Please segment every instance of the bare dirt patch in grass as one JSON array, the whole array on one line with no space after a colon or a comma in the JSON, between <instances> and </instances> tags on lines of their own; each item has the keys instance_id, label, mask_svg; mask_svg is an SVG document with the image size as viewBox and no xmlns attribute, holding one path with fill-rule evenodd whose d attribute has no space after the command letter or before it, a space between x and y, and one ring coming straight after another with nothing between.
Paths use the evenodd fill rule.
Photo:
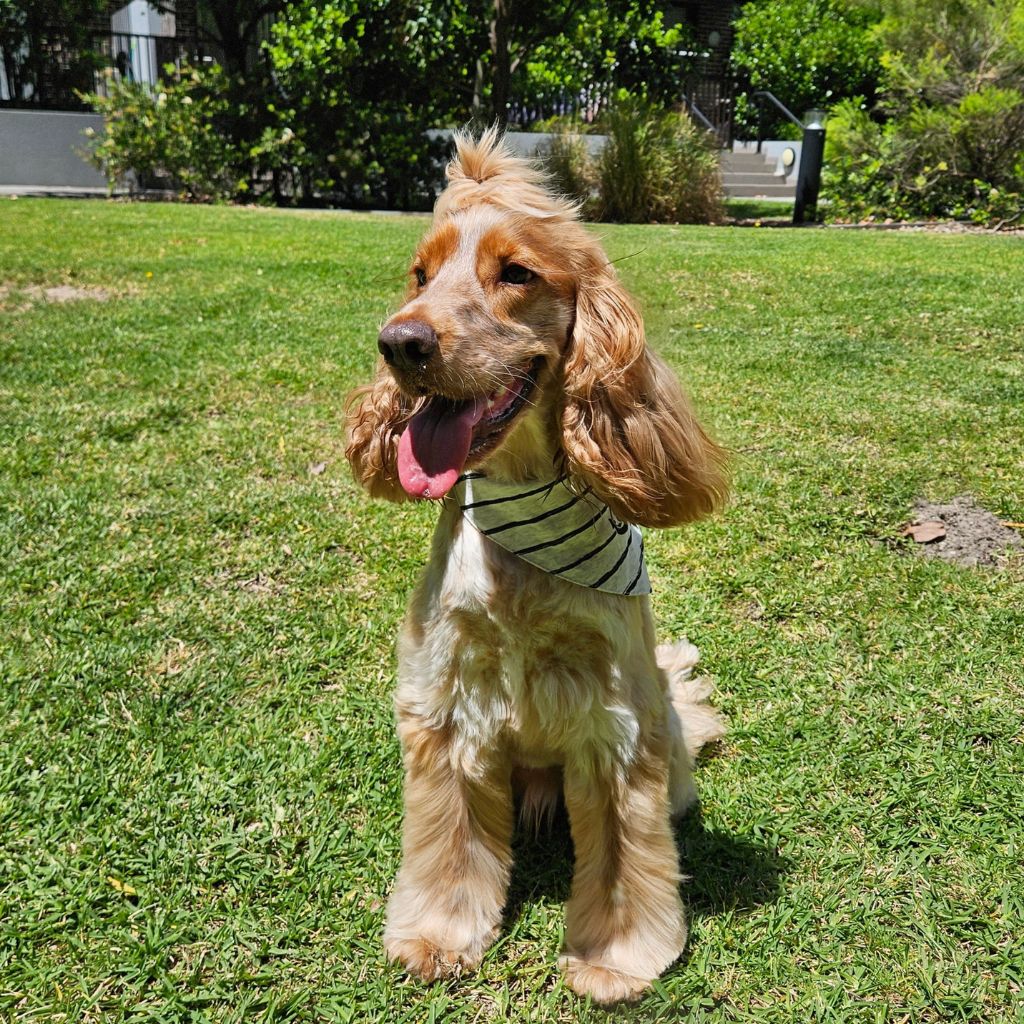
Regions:
<instances>
[{"instance_id":1,"label":"bare dirt patch in grass","mask_svg":"<svg viewBox=\"0 0 1024 1024\"><path fill-rule=\"evenodd\" d=\"M112 291L101 287L93 286L77 286L65 284L56 286L30 288L25 291L33 297L40 297L44 300L51 303L62 303L85 300L100 301L106 301L113 296Z\"/></svg>"},{"instance_id":2,"label":"bare dirt patch in grass","mask_svg":"<svg viewBox=\"0 0 1024 1024\"><path fill-rule=\"evenodd\" d=\"M924 543L913 543L916 554L945 559L966 566L996 566L1003 561L1009 548L1024 547L1024 541L1016 530L977 504L971 496L957 496L947 504L936 504L921 500L916 504L912 524L941 523L946 535Z\"/></svg>"},{"instance_id":3,"label":"bare dirt patch in grass","mask_svg":"<svg viewBox=\"0 0 1024 1024\"><path fill-rule=\"evenodd\" d=\"M19 311L29 308L33 303L42 302L60 304L81 301L106 301L114 297L115 293L112 289L95 286L85 286L66 284L49 286L37 285L20 286L9 284L0 284L0 308L4 308L10 300Z\"/></svg>"}]
</instances>

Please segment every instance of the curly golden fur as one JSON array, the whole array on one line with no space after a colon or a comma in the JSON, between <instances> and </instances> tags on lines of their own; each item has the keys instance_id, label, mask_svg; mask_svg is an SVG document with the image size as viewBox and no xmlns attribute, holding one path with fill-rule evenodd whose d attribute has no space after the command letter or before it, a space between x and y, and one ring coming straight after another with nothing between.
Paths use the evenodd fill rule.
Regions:
<instances>
[{"instance_id":1,"label":"curly golden fur","mask_svg":"<svg viewBox=\"0 0 1024 1024\"><path fill-rule=\"evenodd\" d=\"M511 863L510 843L516 791L524 818L540 822L561 793L568 810L577 855L561 965L570 987L603 1003L638 997L683 950L686 933L670 819L696 799L690 770L699 747L722 733L721 721L706 702L707 686L691 677L697 651L685 642L658 648L648 599L589 590L542 572L491 542L465 521L457 504L444 501L427 570L411 600L399 642L397 713L406 769L403 861L388 907L385 942L390 957L426 980L476 966L499 931ZM416 491L402 474L399 451L404 430L432 402L471 404L518 388L525 398L507 427L470 449L467 465L503 482L546 480L563 471L578 489L590 488L624 521L663 528L712 513L726 497L725 457L700 426L672 372L646 345L642 319L596 239L581 226L574 205L548 191L543 174L509 152L493 129L476 140L461 134L433 220L413 259L406 300L381 332L382 361L373 383L354 392L350 402L348 455L356 478L374 496L403 501Z\"/></svg>"}]
</instances>

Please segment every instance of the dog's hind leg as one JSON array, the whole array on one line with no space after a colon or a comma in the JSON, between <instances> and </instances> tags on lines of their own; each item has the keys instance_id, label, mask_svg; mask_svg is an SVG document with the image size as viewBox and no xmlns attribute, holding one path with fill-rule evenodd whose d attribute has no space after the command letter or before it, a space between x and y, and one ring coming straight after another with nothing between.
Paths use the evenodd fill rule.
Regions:
<instances>
[{"instance_id":1,"label":"dog's hind leg","mask_svg":"<svg viewBox=\"0 0 1024 1024\"><path fill-rule=\"evenodd\" d=\"M672 751L669 782L672 817L680 817L697 802L697 793L692 774L696 759L703 746L721 738L727 731L722 716L706 701L711 692L711 684L706 678L693 675L700 656L697 648L684 640L672 644L662 644L656 650L657 663L668 677L669 721L672 737Z\"/></svg>"}]
</instances>

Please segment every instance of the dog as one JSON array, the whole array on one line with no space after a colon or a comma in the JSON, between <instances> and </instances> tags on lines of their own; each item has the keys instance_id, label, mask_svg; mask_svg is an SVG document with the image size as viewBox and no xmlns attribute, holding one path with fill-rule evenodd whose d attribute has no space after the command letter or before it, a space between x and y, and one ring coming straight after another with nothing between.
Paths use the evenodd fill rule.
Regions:
<instances>
[{"instance_id":1,"label":"dog","mask_svg":"<svg viewBox=\"0 0 1024 1024\"><path fill-rule=\"evenodd\" d=\"M441 503L428 566L411 600L398 643L397 721L405 768L402 862L387 909L384 943L388 957L425 981L475 968L499 932L509 879L516 799L523 818L537 825L564 797L576 854L561 967L570 988L602 1004L637 999L682 952L687 938L671 819L697 799L690 771L699 748L723 733L722 721L706 701L710 687L692 674L698 652L686 642L657 648L639 526L667 527L704 517L722 505L727 489L725 454L702 429L671 371L646 345L642 318L596 239L581 226L576 205L552 192L542 171L511 153L495 128L477 138L460 133L429 231L416 250L404 303L380 330L377 378L350 396L346 453L357 481L373 496L398 501L427 498Z\"/></svg>"}]
</instances>

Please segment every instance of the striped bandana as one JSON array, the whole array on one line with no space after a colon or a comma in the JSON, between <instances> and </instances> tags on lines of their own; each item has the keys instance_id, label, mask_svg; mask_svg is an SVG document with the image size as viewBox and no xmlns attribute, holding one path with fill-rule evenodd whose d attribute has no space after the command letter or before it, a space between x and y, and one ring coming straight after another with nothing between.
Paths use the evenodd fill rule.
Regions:
<instances>
[{"instance_id":1,"label":"striped bandana","mask_svg":"<svg viewBox=\"0 0 1024 1024\"><path fill-rule=\"evenodd\" d=\"M570 488L566 476L543 483L531 482L508 484L493 481L477 471L462 475L449 493L475 528L498 545L544 571L586 588L628 596L640 596L652 593L643 555L643 539L639 527L618 521L607 507L587 490L578 493Z\"/></svg>"}]
</instances>

